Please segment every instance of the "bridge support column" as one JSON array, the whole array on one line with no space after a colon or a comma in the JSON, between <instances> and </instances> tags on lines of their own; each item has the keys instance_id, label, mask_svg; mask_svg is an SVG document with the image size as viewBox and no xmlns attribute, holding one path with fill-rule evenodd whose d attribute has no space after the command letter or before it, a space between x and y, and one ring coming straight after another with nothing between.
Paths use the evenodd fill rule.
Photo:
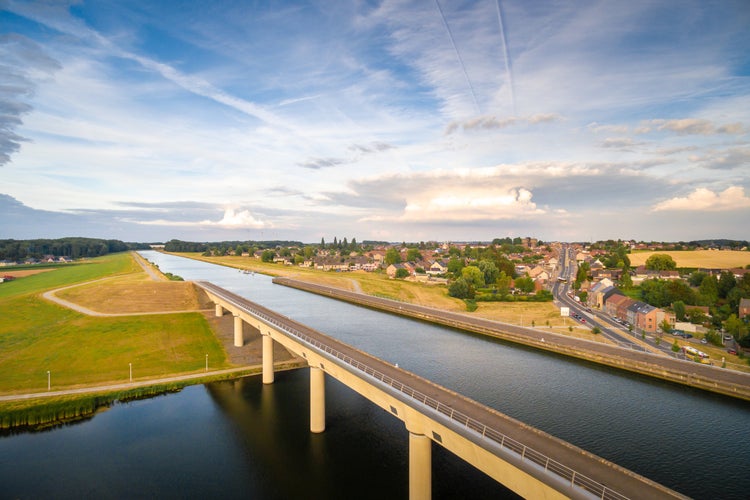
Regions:
<instances>
[{"instance_id":1,"label":"bridge support column","mask_svg":"<svg viewBox=\"0 0 750 500\"><path fill-rule=\"evenodd\" d=\"M325 429L325 372L320 368L310 366L310 428L312 433L322 433Z\"/></svg>"},{"instance_id":2,"label":"bridge support column","mask_svg":"<svg viewBox=\"0 0 750 500\"><path fill-rule=\"evenodd\" d=\"M234 315L234 347L241 347L244 345L243 326L243 321L239 315Z\"/></svg>"},{"instance_id":3,"label":"bridge support column","mask_svg":"<svg viewBox=\"0 0 750 500\"><path fill-rule=\"evenodd\" d=\"M431 440L426 435L409 432L409 500L429 500L431 497Z\"/></svg>"},{"instance_id":4,"label":"bridge support column","mask_svg":"<svg viewBox=\"0 0 750 500\"><path fill-rule=\"evenodd\" d=\"M219 317L223 316L224 312L223 308L220 304L216 303L215 306L215 316L217 317Z\"/></svg>"},{"instance_id":5,"label":"bridge support column","mask_svg":"<svg viewBox=\"0 0 750 500\"><path fill-rule=\"evenodd\" d=\"M269 333L266 335L262 335L262 382L265 384L272 384L274 381L274 368L273 345L273 340Z\"/></svg>"}]
</instances>

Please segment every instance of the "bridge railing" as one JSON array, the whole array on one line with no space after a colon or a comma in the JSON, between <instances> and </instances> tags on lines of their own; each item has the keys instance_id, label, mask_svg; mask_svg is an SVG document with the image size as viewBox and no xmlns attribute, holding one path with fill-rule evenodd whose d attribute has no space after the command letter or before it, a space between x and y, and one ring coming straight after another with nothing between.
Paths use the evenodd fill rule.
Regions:
<instances>
[{"instance_id":1,"label":"bridge railing","mask_svg":"<svg viewBox=\"0 0 750 500\"><path fill-rule=\"evenodd\" d=\"M490 427L435 399L420 392L341 352L295 328L287 323L262 311L243 304L234 304L246 312L277 327L287 333L357 369L418 402L435 410L457 423L491 441L498 445L519 455L522 460L527 460L564 479L574 486L580 487L598 498L605 500L628 500L625 496L557 461Z\"/></svg>"}]
</instances>

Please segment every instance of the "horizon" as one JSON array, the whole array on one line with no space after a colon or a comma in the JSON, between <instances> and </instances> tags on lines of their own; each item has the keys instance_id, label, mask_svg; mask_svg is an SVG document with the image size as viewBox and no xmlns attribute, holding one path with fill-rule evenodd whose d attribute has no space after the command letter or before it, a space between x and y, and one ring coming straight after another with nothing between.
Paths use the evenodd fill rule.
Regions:
<instances>
[{"instance_id":1,"label":"horizon","mask_svg":"<svg viewBox=\"0 0 750 500\"><path fill-rule=\"evenodd\" d=\"M0 114L0 239L62 238L69 234L124 241L316 241L334 234L359 234L372 241L483 241L532 233L542 241L587 242L623 239L668 242L750 238L750 11L745 2L588 1L565 6L494 0L416 4L398 0L343 2L287 1L269 7L240 0L218 4L157 2L40 2L8 0L0 9L0 99L5 111Z\"/></svg>"}]
</instances>

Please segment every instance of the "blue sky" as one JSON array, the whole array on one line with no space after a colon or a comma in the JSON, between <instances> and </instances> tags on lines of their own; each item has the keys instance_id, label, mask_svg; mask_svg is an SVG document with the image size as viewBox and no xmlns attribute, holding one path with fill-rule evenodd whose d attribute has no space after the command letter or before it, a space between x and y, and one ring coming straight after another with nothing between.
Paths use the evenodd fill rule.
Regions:
<instances>
[{"instance_id":1,"label":"blue sky","mask_svg":"<svg viewBox=\"0 0 750 500\"><path fill-rule=\"evenodd\" d=\"M87 236L135 241L292 239L307 242L347 238L399 241L490 240L497 237L526 236L562 241L607 239L682 240L723 237L750 240L750 4L746 1L625 1L536 2L522 1L350 1L291 2L9 1L0 4L0 169L0 238Z\"/></svg>"}]
</instances>

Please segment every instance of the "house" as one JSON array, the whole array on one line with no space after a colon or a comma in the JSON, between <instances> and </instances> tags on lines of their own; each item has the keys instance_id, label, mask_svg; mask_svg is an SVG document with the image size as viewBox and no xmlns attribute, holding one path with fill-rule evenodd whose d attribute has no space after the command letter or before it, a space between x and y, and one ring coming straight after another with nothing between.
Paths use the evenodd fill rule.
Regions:
<instances>
[{"instance_id":1,"label":"house","mask_svg":"<svg viewBox=\"0 0 750 500\"><path fill-rule=\"evenodd\" d=\"M637 331L640 331L650 333L656 333L658 325L658 313L659 309L649 304L642 303L637 307L635 326Z\"/></svg>"},{"instance_id":2,"label":"house","mask_svg":"<svg viewBox=\"0 0 750 500\"><path fill-rule=\"evenodd\" d=\"M750 317L750 298L741 298L739 304L739 312L738 317L743 318Z\"/></svg>"},{"instance_id":3,"label":"house","mask_svg":"<svg viewBox=\"0 0 750 500\"><path fill-rule=\"evenodd\" d=\"M536 266L528 272L529 277L530 277L536 281L549 281L549 273L545 269L540 266Z\"/></svg>"},{"instance_id":4,"label":"house","mask_svg":"<svg viewBox=\"0 0 750 500\"><path fill-rule=\"evenodd\" d=\"M426 273L430 275L438 275L446 273L448 270L448 265L443 259L433 261L427 269L426 267Z\"/></svg>"},{"instance_id":5,"label":"house","mask_svg":"<svg viewBox=\"0 0 750 500\"><path fill-rule=\"evenodd\" d=\"M606 313L612 317L620 319L624 321L626 320L627 316L626 312L628 307L636 301L624 295L614 294L608 297L605 302Z\"/></svg>"},{"instance_id":6,"label":"house","mask_svg":"<svg viewBox=\"0 0 750 500\"><path fill-rule=\"evenodd\" d=\"M391 278L395 278L396 274L399 269L406 269L411 277L415 275L415 269L413 265L407 261L403 263L391 264L386 269L386 274Z\"/></svg>"}]
</instances>

